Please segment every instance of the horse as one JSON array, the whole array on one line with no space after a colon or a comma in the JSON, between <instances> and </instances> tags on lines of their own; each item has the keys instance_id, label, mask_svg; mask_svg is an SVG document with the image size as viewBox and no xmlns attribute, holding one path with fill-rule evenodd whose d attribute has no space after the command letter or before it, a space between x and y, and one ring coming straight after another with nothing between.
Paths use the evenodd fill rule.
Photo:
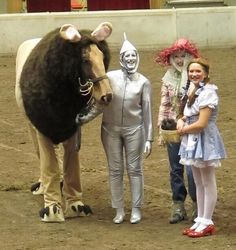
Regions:
<instances>
[{"instance_id":1,"label":"horse","mask_svg":"<svg viewBox=\"0 0 236 250\"><path fill-rule=\"evenodd\" d=\"M73 25L69 24L65 24L47 34L42 38L31 39L24 42L18 47L16 58L16 80L15 93L17 104L25 116L28 122L31 134L40 162L40 170L42 181L44 185L44 206L39 212L42 222L63 222L67 218L87 215L93 212L91 208L82 202L82 191L80 179L80 169L78 151L75 146L78 144L78 127L75 120L76 115L91 105L93 99L103 105L108 105L112 98L112 90L108 79L106 75L109 65L110 59L110 54L109 47L105 39L112 33L112 25L108 22L103 22L94 30L78 29ZM57 155L54 148L59 144L63 146L63 185L61 193L60 178L60 172Z\"/></svg>"}]
</instances>

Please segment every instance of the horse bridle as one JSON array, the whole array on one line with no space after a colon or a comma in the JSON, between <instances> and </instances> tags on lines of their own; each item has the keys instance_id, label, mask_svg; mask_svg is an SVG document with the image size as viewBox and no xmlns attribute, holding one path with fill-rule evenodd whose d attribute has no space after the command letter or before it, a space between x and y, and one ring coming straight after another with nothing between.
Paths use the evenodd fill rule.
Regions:
<instances>
[{"instance_id":1,"label":"horse bridle","mask_svg":"<svg viewBox=\"0 0 236 250\"><path fill-rule=\"evenodd\" d=\"M78 78L79 86L79 91L81 95L86 96L90 94L91 94L91 93L93 89L94 84L95 84L102 80L107 79L108 79L107 75L103 75L103 76L92 79L88 79L83 85L81 82L80 77Z\"/></svg>"}]
</instances>

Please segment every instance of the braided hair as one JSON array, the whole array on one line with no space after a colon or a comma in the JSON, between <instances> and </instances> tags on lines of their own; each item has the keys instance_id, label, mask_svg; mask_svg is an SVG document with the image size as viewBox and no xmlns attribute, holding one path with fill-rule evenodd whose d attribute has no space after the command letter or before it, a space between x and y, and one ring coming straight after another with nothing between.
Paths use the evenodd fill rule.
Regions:
<instances>
[{"instance_id":1,"label":"braided hair","mask_svg":"<svg viewBox=\"0 0 236 250\"><path fill-rule=\"evenodd\" d=\"M184 89L184 93L181 98L180 100L179 113L178 117L182 117L183 115L184 108L186 104L188 99L188 95L187 95L189 87L190 87L190 81L188 78L186 85L186 87Z\"/></svg>"}]
</instances>

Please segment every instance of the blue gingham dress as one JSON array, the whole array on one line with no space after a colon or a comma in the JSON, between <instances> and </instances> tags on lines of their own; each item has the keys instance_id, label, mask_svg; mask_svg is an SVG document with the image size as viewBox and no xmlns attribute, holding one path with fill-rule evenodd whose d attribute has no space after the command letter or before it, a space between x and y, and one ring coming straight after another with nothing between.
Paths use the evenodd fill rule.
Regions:
<instances>
[{"instance_id":1,"label":"blue gingham dress","mask_svg":"<svg viewBox=\"0 0 236 250\"><path fill-rule=\"evenodd\" d=\"M199 134L185 134L182 139L179 152L180 158L180 163L184 165L193 165L196 167L204 167L209 166L218 167L221 165L220 160L226 158L226 154L224 144L218 129L216 125L216 121L218 110L218 105L219 99L217 93L217 86L213 84L208 84L198 89L196 93L198 96L195 101L191 107L186 106L184 110L184 116L187 118L185 123L190 124L198 120L200 109L207 107L212 108L212 113L209 119L207 127L202 130Z\"/></svg>"}]
</instances>

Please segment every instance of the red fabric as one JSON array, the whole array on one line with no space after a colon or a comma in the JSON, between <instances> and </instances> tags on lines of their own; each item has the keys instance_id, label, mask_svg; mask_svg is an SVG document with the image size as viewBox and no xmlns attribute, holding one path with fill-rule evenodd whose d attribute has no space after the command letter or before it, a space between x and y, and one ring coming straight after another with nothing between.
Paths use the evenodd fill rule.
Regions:
<instances>
[{"instance_id":1,"label":"red fabric","mask_svg":"<svg viewBox=\"0 0 236 250\"><path fill-rule=\"evenodd\" d=\"M160 51L155 59L156 62L161 65L170 65L170 56L176 52L179 51L185 51L191 55L196 58L199 57L198 49L197 48L195 44L191 43L188 39L182 38L178 40L172 45L172 46L161 51Z\"/></svg>"},{"instance_id":2,"label":"red fabric","mask_svg":"<svg viewBox=\"0 0 236 250\"><path fill-rule=\"evenodd\" d=\"M87 7L89 11L108 10L118 10L137 9L150 9L149 0L122 0L118 1L106 0L87 0Z\"/></svg>"},{"instance_id":3,"label":"red fabric","mask_svg":"<svg viewBox=\"0 0 236 250\"><path fill-rule=\"evenodd\" d=\"M71 11L71 1L69 0L59 0L61 1L55 0L27 0L27 12L48 12L46 11L53 12L58 12Z\"/></svg>"}]
</instances>

